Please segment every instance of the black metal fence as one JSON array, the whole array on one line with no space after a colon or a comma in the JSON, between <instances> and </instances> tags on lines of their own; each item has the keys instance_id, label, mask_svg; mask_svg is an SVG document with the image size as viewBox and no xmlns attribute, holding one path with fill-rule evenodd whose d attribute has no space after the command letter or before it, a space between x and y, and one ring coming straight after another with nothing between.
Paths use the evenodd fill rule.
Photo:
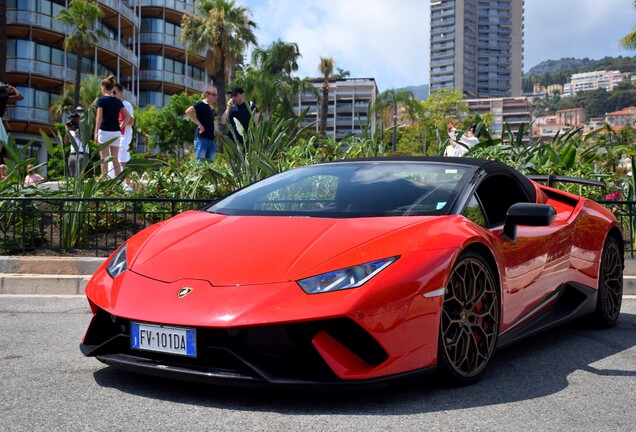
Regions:
<instances>
[{"instance_id":1,"label":"black metal fence","mask_svg":"<svg viewBox=\"0 0 636 432\"><path fill-rule=\"evenodd\" d=\"M623 238L625 242L625 258L634 259L635 257L634 242L636 234L636 201L597 201L601 204L611 209L617 218L622 229Z\"/></svg>"},{"instance_id":2,"label":"black metal fence","mask_svg":"<svg viewBox=\"0 0 636 432\"><path fill-rule=\"evenodd\" d=\"M200 208L208 201L204 199L192 199L86 198L8 198L0 197L0 255L49 254L107 256L129 237L154 223L164 220L184 211ZM634 259L635 255L633 242L636 225L636 201L599 201L614 212L622 227L625 244L625 257Z\"/></svg>"},{"instance_id":3,"label":"black metal fence","mask_svg":"<svg viewBox=\"0 0 636 432\"><path fill-rule=\"evenodd\" d=\"M142 199L134 198L124 199L102 198L0 198L0 255L40 254L81 255L107 256L129 237L154 223L164 220L184 211L202 207L209 200L201 199Z\"/></svg>"}]
</instances>

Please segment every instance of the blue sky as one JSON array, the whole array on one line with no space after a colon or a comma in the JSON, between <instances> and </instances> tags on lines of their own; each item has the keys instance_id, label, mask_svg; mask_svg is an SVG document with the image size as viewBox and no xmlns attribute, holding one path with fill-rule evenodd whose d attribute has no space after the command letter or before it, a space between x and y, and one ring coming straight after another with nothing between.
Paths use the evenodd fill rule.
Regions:
<instances>
[{"instance_id":1,"label":"blue sky","mask_svg":"<svg viewBox=\"0 0 636 432\"><path fill-rule=\"evenodd\" d=\"M352 77L374 77L381 91L390 88L429 83L429 54L430 2L426 0L239 0L240 4L252 9L252 19L260 25L256 33L260 44L263 48L278 38L288 42L297 42L302 56L298 76L318 76L319 57L333 57L337 67L350 71ZM525 0L524 71L542 61L567 57L598 59L607 56L634 56L636 52L619 49L618 40L631 31L636 23L636 11L631 0Z\"/></svg>"}]
</instances>

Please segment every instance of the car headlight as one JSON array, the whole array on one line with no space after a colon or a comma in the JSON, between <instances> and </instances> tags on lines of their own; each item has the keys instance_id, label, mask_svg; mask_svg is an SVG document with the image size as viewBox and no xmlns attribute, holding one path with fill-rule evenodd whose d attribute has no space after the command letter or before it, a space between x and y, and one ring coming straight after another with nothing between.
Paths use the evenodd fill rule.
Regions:
<instances>
[{"instance_id":1,"label":"car headlight","mask_svg":"<svg viewBox=\"0 0 636 432\"><path fill-rule=\"evenodd\" d=\"M361 286L395 261L398 257L392 257L354 266L347 268L326 273L297 281L300 287L308 294L314 294L354 288Z\"/></svg>"},{"instance_id":2,"label":"car headlight","mask_svg":"<svg viewBox=\"0 0 636 432\"><path fill-rule=\"evenodd\" d=\"M126 254L127 246L125 243L114 255L108 263L106 269L109 275L113 278L115 278L129 268L127 267Z\"/></svg>"}]
</instances>

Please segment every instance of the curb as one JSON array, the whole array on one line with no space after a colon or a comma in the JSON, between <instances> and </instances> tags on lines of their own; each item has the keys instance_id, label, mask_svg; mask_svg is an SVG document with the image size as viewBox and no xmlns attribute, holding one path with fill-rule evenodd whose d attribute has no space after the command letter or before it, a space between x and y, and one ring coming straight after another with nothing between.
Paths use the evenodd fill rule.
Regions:
<instances>
[{"instance_id":1,"label":"curb","mask_svg":"<svg viewBox=\"0 0 636 432\"><path fill-rule=\"evenodd\" d=\"M46 257L0 256L0 294L26 295L30 294L43 295L72 295L83 294L86 285L94 273L106 258L100 257Z\"/></svg>"},{"instance_id":2,"label":"curb","mask_svg":"<svg viewBox=\"0 0 636 432\"><path fill-rule=\"evenodd\" d=\"M16 256L0 256L0 294L23 295L74 295L83 294L86 285L94 273L106 258L100 257L56 257L36 256L32 257ZM636 260L630 259L625 261L624 290L624 295L636 295Z\"/></svg>"}]
</instances>

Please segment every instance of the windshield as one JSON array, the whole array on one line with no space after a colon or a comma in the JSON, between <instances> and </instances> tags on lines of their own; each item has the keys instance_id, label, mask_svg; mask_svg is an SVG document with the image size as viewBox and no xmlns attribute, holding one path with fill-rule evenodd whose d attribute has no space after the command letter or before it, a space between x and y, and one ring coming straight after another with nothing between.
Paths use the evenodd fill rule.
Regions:
<instances>
[{"instance_id":1,"label":"windshield","mask_svg":"<svg viewBox=\"0 0 636 432\"><path fill-rule=\"evenodd\" d=\"M416 162L358 161L315 165L296 169L279 174L249 186L215 203L205 210L228 215L265 215L323 217L364 217L442 215L448 214L459 192L472 176L475 167L429 162Z\"/></svg>"}]
</instances>

